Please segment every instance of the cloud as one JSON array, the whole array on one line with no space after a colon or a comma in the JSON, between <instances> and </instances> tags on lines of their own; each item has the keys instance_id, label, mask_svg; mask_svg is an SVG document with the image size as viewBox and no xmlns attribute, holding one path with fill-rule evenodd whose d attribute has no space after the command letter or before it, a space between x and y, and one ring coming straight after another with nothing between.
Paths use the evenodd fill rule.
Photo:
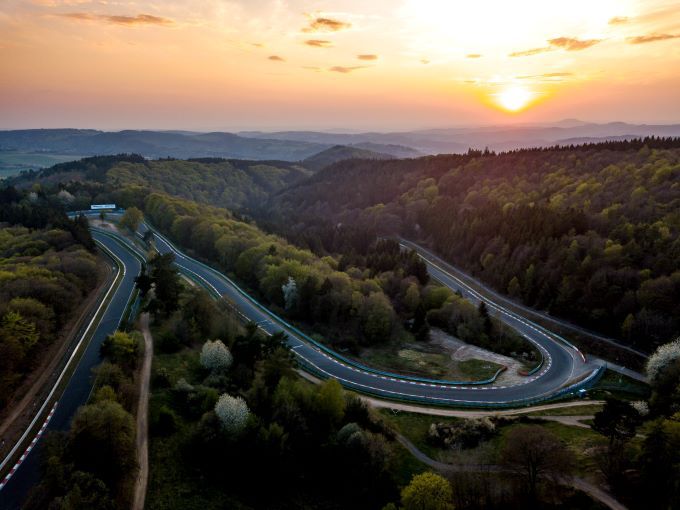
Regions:
<instances>
[{"instance_id":1,"label":"cloud","mask_svg":"<svg viewBox=\"0 0 680 510\"><path fill-rule=\"evenodd\" d=\"M341 73L345 74L360 69L367 67L365 66L353 66L349 67L341 66L334 66L328 69L330 70L328 71Z\"/></svg>"},{"instance_id":2,"label":"cloud","mask_svg":"<svg viewBox=\"0 0 680 510\"><path fill-rule=\"evenodd\" d=\"M519 57L530 56L542 53L549 52L555 49L551 47L542 47L540 48L535 48L527 50L515 52L509 54L510 57Z\"/></svg>"},{"instance_id":3,"label":"cloud","mask_svg":"<svg viewBox=\"0 0 680 510\"><path fill-rule=\"evenodd\" d=\"M423 58L419 61L423 64L426 65L430 63L430 60L426 58Z\"/></svg>"},{"instance_id":4,"label":"cloud","mask_svg":"<svg viewBox=\"0 0 680 510\"><path fill-rule=\"evenodd\" d=\"M268 60L272 61L281 62L285 62L285 59L280 56L276 55L272 55L268 57Z\"/></svg>"},{"instance_id":5,"label":"cloud","mask_svg":"<svg viewBox=\"0 0 680 510\"><path fill-rule=\"evenodd\" d=\"M546 41L551 45L546 47L535 48L527 50L515 52L509 54L510 57L519 57L530 56L547 52L553 51L557 49L563 49L567 51L578 51L583 50L601 42L601 39L593 39L581 40L576 38L564 37L559 37Z\"/></svg>"},{"instance_id":6,"label":"cloud","mask_svg":"<svg viewBox=\"0 0 680 510\"><path fill-rule=\"evenodd\" d=\"M517 76L517 79L535 80L542 81L559 81L563 78L573 76L573 73L569 72L552 72L550 73L546 73L535 75L529 75Z\"/></svg>"},{"instance_id":7,"label":"cloud","mask_svg":"<svg viewBox=\"0 0 680 510\"><path fill-rule=\"evenodd\" d=\"M100 14L93 14L81 12L72 12L68 13L58 14L58 16L79 21L97 21L107 23L127 26L142 25L147 25L168 26L174 24L173 20L157 16L146 14L139 14L135 16Z\"/></svg>"},{"instance_id":8,"label":"cloud","mask_svg":"<svg viewBox=\"0 0 680 510\"><path fill-rule=\"evenodd\" d=\"M357 55L357 57L359 60L368 61L374 61L378 59L378 55L372 54L359 54L361 55Z\"/></svg>"},{"instance_id":9,"label":"cloud","mask_svg":"<svg viewBox=\"0 0 680 510\"><path fill-rule=\"evenodd\" d=\"M547 42L553 46L565 49L568 51L579 51L590 47L601 42L601 39L594 39L580 40L576 38L562 37L551 39Z\"/></svg>"},{"instance_id":10,"label":"cloud","mask_svg":"<svg viewBox=\"0 0 680 510\"><path fill-rule=\"evenodd\" d=\"M613 17L609 20L608 24L611 25L619 25L628 23L631 19L628 17L622 17L616 16L618 17Z\"/></svg>"},{"instance_id":11,"label":"cloud","mask_svg":"<svg viewBox=\"0 0 680 510\"><path fill-rule=\"evenodd\" d=\"M304 32L310 33L317 32L335 32L352 27L350 23L329 18L317 17L310 21L309 25L301 30Z\"/></svg>"},{"instance_id":12,"label":"cloud","mask_svg":"<svg viewBox=\"0 0 680 510\"><path fill-rule=\"evenodd\" d=\"M482 55L476 53L466 54L466 58L471 59L477 59L482 57Z\"/></svg>"},{"instance_id":13,"label":"cloud","mask_svg":"<svg viewBox=\"0 0 680 510\"><path fill-rule=\"evenodd\" d=\"M631 44L641 44L660 41L673 39L680 38L680 34L660 34L655 33L651 34L643 35L639 36L629 37L625 40Z\"/></svg>"},{"instance_id":14,"label":"cloud","mask_svg":"<svg viewBox=\"0 0 680 510\"><path fill-rule=\"evenodd\" d=\"M331 41L327 40L310 39L305 41L304 44L314 47L325 48L331 47L332 45Z\"/></svg>"}]
</instances>

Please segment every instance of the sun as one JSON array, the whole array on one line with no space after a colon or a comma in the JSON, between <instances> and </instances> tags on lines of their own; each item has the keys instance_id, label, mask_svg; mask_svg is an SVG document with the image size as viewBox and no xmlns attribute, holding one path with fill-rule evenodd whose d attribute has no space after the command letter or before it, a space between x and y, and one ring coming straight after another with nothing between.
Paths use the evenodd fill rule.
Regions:
<instances>
[{"instance_id":1,"label":"sun","mask_svg":"<svg viewBox=\"0 0 680 510\"><path fill-rule=\"evenodd\" d=\"M535 96L535 94L524 86L514 84L508 86L504 89L495 95L495 100L500 107L510 112L517 112L527 107L528 105Z\"/></svg>"}]
</instances>

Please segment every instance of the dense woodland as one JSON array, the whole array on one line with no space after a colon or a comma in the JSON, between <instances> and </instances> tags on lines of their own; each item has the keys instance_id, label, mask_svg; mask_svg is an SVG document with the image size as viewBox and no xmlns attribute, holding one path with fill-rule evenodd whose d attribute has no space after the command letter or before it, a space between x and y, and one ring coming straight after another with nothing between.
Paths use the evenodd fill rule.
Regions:
<instances>
[{"instance_id":1,"label":"dense woodland","mask_svg":"<svg viewBox=\"0 0 680 510\"><path fill-rule=\"evenodd\" d=\"M97 285L96 259L92 252L94 245L83 218L71 221L67 218L58 197L51 197L35 192L18 192L12 188L0 189L0 409L5 405L24 376L36 367L42 359L47 347L53 343L87 294Z\"/></svg>"},{"instance_id":2,"label":"dense woodland","mask_svg":"<svg viewBox=\"0 0 680 510\"><path fill-rule=\"evenodd\" d=\"M320 254L363 252L372 236L390 234L427 242L444 257L518 300L647 350L680 334L680 139L649 139L569 147L517 151L499 154L472 150L464 155L435 156L409 160L339 162L274 197L261 212L262 223Z\"/></svg>"},{"instance_id":3,"label":"dense woodland","mask_svg":"<svg viewBox=\"0 0 680 510\"><path fill-rule=\"evenodd\" d=\"M25 174L15 179L17 185L37 182L52 184L63 182L81 182L82 186L71 186L74 197L73 208L88 209L93 194L111 189L130 188L138 190L151 189L202 203L240 210L248 210L252 205L264 202L272 194L312 174L310 170L297 164L280 161L251 161L204 158L185 160L170 159L148 160L136 155L94 157L57 165L49 169Z\"/></svg>"}]
</instances>

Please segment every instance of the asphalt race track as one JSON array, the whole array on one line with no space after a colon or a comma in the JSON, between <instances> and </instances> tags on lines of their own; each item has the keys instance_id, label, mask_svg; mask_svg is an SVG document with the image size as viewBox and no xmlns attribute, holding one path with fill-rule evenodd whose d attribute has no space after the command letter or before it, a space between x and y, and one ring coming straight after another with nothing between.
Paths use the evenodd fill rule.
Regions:
<instances>
[{"instance_id":1,"label":"asphalt race track","mask_svg":"<svg viewBox=\"0 0 680 510\"><path fill-rule=\"evenodd\" d=\"M540 402L565 392L576 394L580 386L597 377L602 370L586 362L582 354L567 342L541 327L483 296L491 314L516 330L537 346L544 359L539 369L518 384L508 386L431 380L381 372L358 364L313 342L310 338L246 294L230 279L216 270L186 255L159 233L153 230L156 249L161 253L173 253L179 270L214 295L227 299L244 319L254 322L266 333L285 332L289 346L304 369L322 378L336 378L345 388L387 399L415 402L426 405L483 407L491 408L520 406ZM93 237L115 255L122 265L124 275L61 397L45 430L66 430L79 406L86 403L92 387L91 370L100 363L100 346L104 339L118 328L134 290L134 279L141 271L140 252L130 241L116 235L93 229ZM27 454L0 492L0 509L19 509L32 486L39 481L39 457L42 444L36 440L36 446ZM460 293L477 304L483 297L433 261L423 258L432 278ZM141 236L149 227L144 223L137 234Z\"/></svg>"},{"instance_id":2,"label":"asphalt race track","mask_svg":"<svg viewBox=\"0 0 680 510\"><path fill-rule=\"evenodd\" d=\"M165 237L154 231L156 246L161 253L173 253L176 258L175 262L181 271L207 288L229 300L247 319L257 323L264 331L271 334L282 331L288 335L290 347L308 370L323 377L333 377L350 389L386 398L419 402L424 404L492 407L496 406L521 405L541 400L553 395L578 378L595 372L596 367L587 364L578 350L537 325L497 305L491 301L485 300L492 314L519 332L536 345L543 354L544 362L539 371L526 378L522 383L511 386L452 384L442 381L415 380L395 374L378 373L353 366L313 345L294 328L257 303L238 288L236 284L216 270L184 254ZM458 289L474 302L479 299L475 292L454 279L441 269L428 261L428 269L433 277L451 288Z\"/></svg>"},{"instance_id":3,"label":"asphalt race track","mask_svg":"<svg viewBox=\"0 0 680 510\"><path fill-rule=\"evenodd\" d=\"M104 246L122 261L124 273L123 279L113 295L98 325L64 391L59 398L54 414L46 427L46 431L56 431L67 430L78 408L87 402L92 388L92 369L100 363L100 346L107 336L111 334L118 328L134 289L134 279L141 271L141 263L130 251L108 236L93 232L93 238ZM5 486L0 491L0 509L19 509L27 495L30 488L39 482L40 474L40 457L42 450L42 442L36 442L36 446L25 457Z\"/></svg>"}]
</instances>

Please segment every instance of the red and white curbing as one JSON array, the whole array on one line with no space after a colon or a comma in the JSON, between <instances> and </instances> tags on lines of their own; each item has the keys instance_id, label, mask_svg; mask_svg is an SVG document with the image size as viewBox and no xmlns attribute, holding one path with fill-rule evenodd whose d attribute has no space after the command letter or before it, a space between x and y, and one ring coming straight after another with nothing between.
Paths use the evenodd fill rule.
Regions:
<instances>
[{"instance_id":1,"label":"red and white curbing","mask_svg":"<svg viewBox=\"0 0 680 510\"><path fill-rule=\"evenodd\" d=\"M11 478L28 455L35 446L44 433L49 423L55 412L58 402L55 402L52 408L38 432L24 452L0 484L0 490L2 490L7 484Z\"/></svg>"}]
</instances>

